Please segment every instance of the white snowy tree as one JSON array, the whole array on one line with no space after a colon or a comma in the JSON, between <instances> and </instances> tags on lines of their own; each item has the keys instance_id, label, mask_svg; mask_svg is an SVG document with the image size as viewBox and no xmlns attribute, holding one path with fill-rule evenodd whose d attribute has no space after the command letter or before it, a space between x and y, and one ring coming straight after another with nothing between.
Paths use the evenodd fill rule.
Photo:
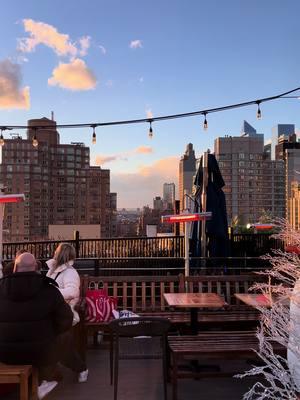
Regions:
<instances>
[{"instance_id":1,"label":"white snowy tree","mask_svg":"<svg viewBox=\"0 0 300 400\"><path fill-rule=\"evenodd\" d=\"M243 397L244 400L295 400L299 398L300 388L300 260L298 254L277 250L263 257L270 262L272 269L259 273L267 276L266 283L257 283L251 288L271 298L272 308L260 307L261 321L257 334L259 345L258 355L262 361L261 365L254 367L238 377L257 376L259 380L254 385ZM286 245L291 245L300 250L300 232L292 229L286 221L278 219L277 223L281 229L275 236L284 241ZM287 349L287 359L275 353L273 346L275 342L279 343Z\"/></svg>"}]
</instances>

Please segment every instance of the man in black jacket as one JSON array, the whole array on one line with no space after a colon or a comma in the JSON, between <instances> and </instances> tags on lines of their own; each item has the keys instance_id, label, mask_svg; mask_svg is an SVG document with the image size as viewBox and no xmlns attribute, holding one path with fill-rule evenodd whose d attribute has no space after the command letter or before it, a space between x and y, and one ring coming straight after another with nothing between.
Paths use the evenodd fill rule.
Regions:
<instances>
[{"instance_id":1,"label":"man in black jacket","mask_svg":"<svg viewBox=\"0 0 300 400\"><path fill-rule=\"evenodd\" d=\"M36 260L32 254L24 253L16 258L14 273L0 279L0 362L11 364L31 364L38 367L41 381L46 378L45 374L49 367L55 365L59 358L56 339L60 334L72 328L73 314L71 309L66 303L56 286L56 282L38 273ZM41 394L40 398L45 397Z\"/></svg>"}]
</instances>

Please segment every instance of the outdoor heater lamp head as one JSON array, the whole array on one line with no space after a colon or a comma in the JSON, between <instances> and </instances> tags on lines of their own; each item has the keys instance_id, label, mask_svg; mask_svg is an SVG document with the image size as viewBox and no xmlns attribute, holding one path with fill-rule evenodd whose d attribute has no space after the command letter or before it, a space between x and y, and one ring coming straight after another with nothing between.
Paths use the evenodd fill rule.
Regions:
<instances>
[{"instance_id":1,"label":"outdoor heater lamp head","mask_svg":"<svg viewBox=\"0 0 300 400\"><path fill-rule=\"evenodd\" d=\"M17 203L22 202L26 199L25 198L24 194L13 194L9 195L0 195L0 203Z\"/></svg>"}]
</instances>

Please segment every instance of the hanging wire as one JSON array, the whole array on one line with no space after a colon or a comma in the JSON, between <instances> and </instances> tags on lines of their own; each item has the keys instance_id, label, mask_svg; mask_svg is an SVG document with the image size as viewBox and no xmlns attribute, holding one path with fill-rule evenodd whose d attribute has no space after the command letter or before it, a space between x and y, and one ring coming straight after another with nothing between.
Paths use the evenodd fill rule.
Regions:
<instances>
[{"instance_id":1,"label":"hanging wire","mask_svg":"<svg viewBox=\"0 0 300 400\"><path fill-rule=\"evenodd\" d=\"M209 109L200 110L191 112L176 114L162 116L156 117L151 118L151 122L175 119L179 118L183 118L213 113L230 110L232 109L246 107L252 105L256 105L261 104L265 102L273 101L282 98L295 98L292 96L287 96L290 94L300 90L300 86L296 88L291 90L277 95L245 102L232 104ZM143 123L149 123L149 118L142 119L138 119L124 120L104 122L69 124L57 124L56 128L66 129L64 128L75 128L88 127L95 126L95 128L99 126L108 126L123 125ZM3 126L0 125L0 129L28 129L28 125L8 125ZM38 129L47 129L52 128L53 130L53 125L42 125L40 126L36 125L35 128ZM298 99L300 96L294 96Z\"/></svg>"}]
</instances>

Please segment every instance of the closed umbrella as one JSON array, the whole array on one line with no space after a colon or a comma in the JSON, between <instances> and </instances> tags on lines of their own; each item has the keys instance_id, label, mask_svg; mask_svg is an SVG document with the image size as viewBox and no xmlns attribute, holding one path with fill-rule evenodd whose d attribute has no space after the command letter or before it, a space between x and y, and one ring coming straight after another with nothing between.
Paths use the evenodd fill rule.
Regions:
<instances>
[{"instance_id":1,"label":"closed umbrella","mask_svg":"<svg viewBox=\"0 0 300 400\"><path fill-rule=\"evenodd\" d=\"M213 257L229 257L229 246L228 227L225 195L222 189L225 185L216 159L213 154L207 154L207 166L205 161L206 154L200 158L199 166L194 183L196 187L195 198L195 209L199 212L209 211L213 213L211 219L203 223L194 223L192 234L192 242L191 246L192 252L192 256Z\"/></svg>"}]
</instances>

